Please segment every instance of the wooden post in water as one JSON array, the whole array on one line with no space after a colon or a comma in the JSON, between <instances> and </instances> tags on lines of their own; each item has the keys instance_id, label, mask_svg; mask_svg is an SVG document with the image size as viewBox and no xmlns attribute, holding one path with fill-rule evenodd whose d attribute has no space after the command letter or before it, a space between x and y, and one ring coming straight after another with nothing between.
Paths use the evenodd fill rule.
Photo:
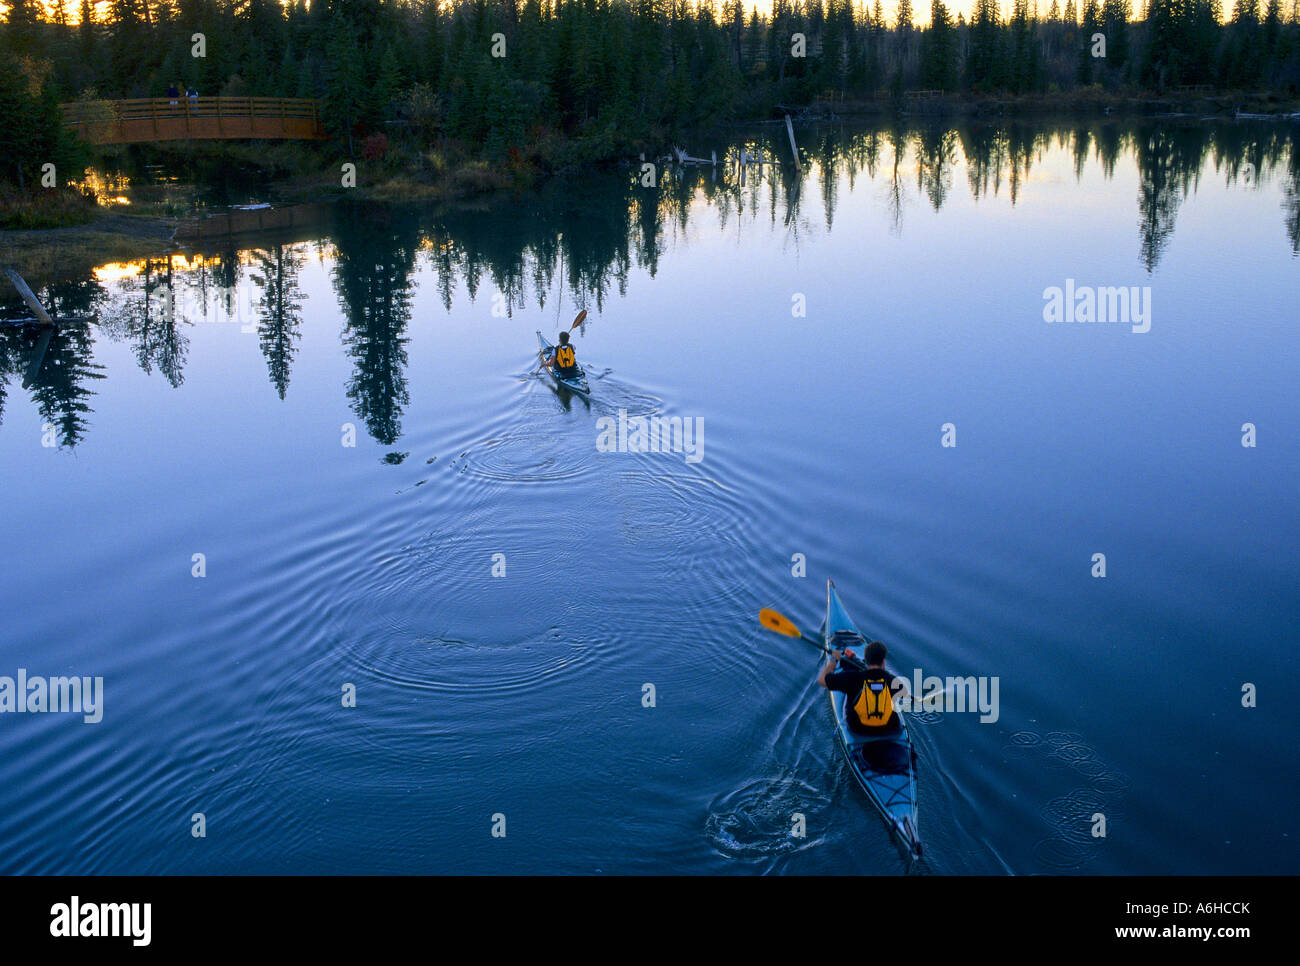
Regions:
<instances>
[{"instance_id":1,"label":"wooden post in water","mask_svg":"<svg viewBox=\"0 0 1300 966\"><path fill-rule=\"evenodd\" d=\"M8 268L4 271L13 285L36 318L43 325L43 331L22 383L24 389L30 388L36 381L42 369L47 351L55 332L55 322L41 304L25 281L14 269Z\"/></svg>"},{"instance_id":2,"label":"wooden post in water","mask_svg":"<svg viewBox=\"0 0 1300 966\"><path fill-rule=\"evenodd\" d=\"M791 118L787 112L785 119L787 130L797 171L801 172L801 166L798 149L795 140Z\"/></svg>"},{"instance_id":3,"label":"wooden post in water","mask_svg":"<svg viewBox=\"0 0 1300 966\"><path fill-rule=\"evenodd\" d=\"M55 324L53 320L40 303L28 285L14 269L9 268L4 271L19 294L37 319L44 325L51 326Z\"/></svg>"}]
</instances>

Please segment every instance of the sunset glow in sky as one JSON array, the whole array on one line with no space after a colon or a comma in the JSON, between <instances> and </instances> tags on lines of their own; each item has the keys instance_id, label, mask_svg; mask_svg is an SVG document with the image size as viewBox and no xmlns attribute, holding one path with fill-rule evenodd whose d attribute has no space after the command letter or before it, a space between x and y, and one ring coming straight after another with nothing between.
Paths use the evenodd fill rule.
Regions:
<instances>
[{"instance_id":1,"label":"sunset glow in sky","mask_svg":"<svg viewBox=\"0 0 1300 966\"><path fill-rule=\"evenodd\" d=\"M916 24L923 25L929 22L930 0L913 0L913 17ZM975 0L946 0L946 5L954 18L960 13L969 18ZM64 8L70 23L79 20L80 0L65 0ZM882 8L890 24L896 20L898 0L882 0ZM771 0L746 0L745 7L747 12L755 8L764 13L771 10ZM93 0L92 6L96 9L98 17L102 18L107 8L107 0ZM1039 0L1039 11L1041 16L1045 16L1052 0ZM50 0L44 0L52 20L56 4ZM1140 0L1134 4L1135 14L1139 14L1142 4ZM0 9L8 12L8 3L0 0ZM715 7L720 11L723 0L715 0ZM1004 10L1010 8L1010 0L1003 3ZM867 0L867 5L874 8L874 0ZM1232 5L1229 1L1225 6L1230 10ZM1059 0L1063 8L1065 0Z\"/></svg>"},{"instance_id":2,"label":"sunset glow in sky","mask_svg":"<svg viewBox=\"0 0 1300 966\"><path fill-rule=\"evenodd\" d=\"M919 26L927 25L930 19L931 0L913 0L913 22ZM969 19L976 0L946 0L945 4L955 20L959 13ZM64 0L64 9L69 22L78 22L81 0ZM881 7L890 25L897 20L898 0L882 0ZM756 8L763 13L770 12L772 4L770 0L745 0L746 12ZM1037 10L1040 17L1046 17L1053 0L1032 0L1031 5ZM1145 4L1145 0L1131 0L1132 18L1140 20ZM108 0L92 0L92 4L101 20L106 10ZM1230 20L1235 6L1233 0L1225 0L1223 7L1223 20ZM51 20L57 5L55 0L43 0ZM1284 19L1294 6L1294 0L1286 0L1282 5ZM1005 16L1009 11L1013 0L998 0ZM875 0L854 0L874 9ZM0 0L0 9L7 15L9 4L4 0ZM715 9L721 10L723 0L714 0ZM1068 0L1057 0L1062 10ZM1081 6L1082 0L1076 0L1076 7Z\"/></svg>"}]
</instances>

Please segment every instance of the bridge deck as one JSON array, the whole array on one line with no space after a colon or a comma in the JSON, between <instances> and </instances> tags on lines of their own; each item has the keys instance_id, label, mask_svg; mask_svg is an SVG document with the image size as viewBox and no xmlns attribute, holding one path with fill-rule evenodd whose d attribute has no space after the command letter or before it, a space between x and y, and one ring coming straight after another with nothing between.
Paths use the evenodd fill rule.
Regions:
<instances>
[{"instance_id":1,"label":"bridge deck","mask_svg":"<svg viewBox=\"0 0 1300 966\"><path fill-rule=\"evenodd\" d=\"M287 98L179 97L175 99L158 98L77 102L62 105L66 122L82 139L95 144L150 142L195 139L325 139L319 100Z\"/></svg>"}]
</instances>

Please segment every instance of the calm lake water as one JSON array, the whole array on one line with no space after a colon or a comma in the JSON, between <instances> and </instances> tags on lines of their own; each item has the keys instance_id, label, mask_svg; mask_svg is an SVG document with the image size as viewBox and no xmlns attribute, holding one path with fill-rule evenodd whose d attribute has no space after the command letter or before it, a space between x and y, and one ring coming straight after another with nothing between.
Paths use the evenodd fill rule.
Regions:
<instances>
[{"instance_id":1,"label":"calm lake water","mask_svg":"<svg viewBox=\"0 0 1300 966\"><path fill-rule=\"evenodd\" d=\"M539 194L450 212L364 204L317 211L276 233L195 244L191 256L107 266L42 288L46 304L98 320L41 348L38 332L0 328L0 463L8 510L0 521L0 674L103 676L102 722L71 714L0 714L0 871L11 873L902 873L907 867L837 754L812 648L758 628L762 605L816 630L830 576L864 631L887 642L896 671L998 678L998 720L967 712L914 716L926 873L1277 873L1297 871L1296 692L1300 181L1295 125L1150 122L804 129L801 180L778 127L685 146L696 154L767 151L783 168L660 168L647 188L637 166L550 185ZM697 454L601 452L599 420L621 413L701 420ZM592 378L592 401L562 396L533 371L538 328L550 335L588 309L575 345ZM1047 323L1048 289L1133 288L1138 319L1103 324Z\"/></svg>"}]
</instances>

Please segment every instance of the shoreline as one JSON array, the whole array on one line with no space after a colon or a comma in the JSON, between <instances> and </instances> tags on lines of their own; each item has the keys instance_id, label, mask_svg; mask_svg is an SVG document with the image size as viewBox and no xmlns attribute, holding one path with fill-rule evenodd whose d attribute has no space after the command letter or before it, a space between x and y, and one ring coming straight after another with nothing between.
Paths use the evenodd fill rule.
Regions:
<instances>
[{"instance_id":1,"label":"shoreline","mask_svg":"<svg viewBox=\"0 0 1300 966\"><path fill-rule=\"evenodd\" d=\"M930 116L960 120L1004 120L1066 116L1081 120L1154 120L1181 117L1205 121L1237 121L1235 113L1268 115L1264 120L1284 122L1300 111L1300 99L1273 92L1210 91L1193 89L1158 93L1143 91L1108 91L1099 87L1067 93L1009 94L983 94L906 91L897 103L889 96L836 102L816 100L806 111L829 111L839 118L876 117L896 112L907 118Z\"/></svg>"},{"instance_id":2,"label":"shoreline","mask_svg":"<svg viewBox=\"0 0 1300 966\"><path fill-rule=\"evenodd\" d=\"M1260 123L1300 123L1300 102L1272 94L1208 94L1197 97L1093 91L1070 95L975 96L909 93L900 108L886 96L865 101L815 102L794 118L801 124L869 122L893 115L903 122L997 123L1027 119L1039 121L1053 117L1080 122L1165 121ZM183 216L125 212L108 208L85 224L45 228L0 230L0 264L14 268L35 285L110 262L178 254L193 250L195 241L211 240L198 228L205 219L196 213ZM330 207L345 200L385 203L444 204L484 203L507 193L534 190L555 177L572 173L572 165L563 171L527 172L526 176L514 177L476 159L444 172L437 182L429 182L427 170L405 167L386 172L372 183L344 189L318 170L276 181L276 200L266 207L277 211L305 206ZM743 127L782 123L780 118L735 120L728 126ZM208 217L230 219L232 214L253 208L229 208ZM249 237L261 227L224 233L223 237Z\"/></svg>"},{"instance_id":3,"label":"shoreline","mask_svg":"<svg viewBox=\"0 0 1300 966\"><path fill-rule=\"evenodd\" d=\"M0 267L14 268L34 286L107 263L192 252L196 243L219 237L251 237L262 228L204 235L200 227L204 221L228 219L237 212L252 210L254 206L234 206L206 216L193 214L184 216L125 213L110 208L84 224L32 229L0 229ZM321 188L312 175L277 183L279 198L265 207L276 212L311 207L330 207L343 201L408 202L416 204L461 203L480 201L517 189L509 183L485 190L450 192L440 186L416 184L401 174L357 189ZM400 184L402 192L393 191Z\"/></svg>"},{"instance_id":4,"label":"shoreline","mask_svg":"<svg viewBox=\"0 0 1300 966\"><path fill-rule=\"evenodd\" d=\"M180 219L108 211L86 224L37 229L0 230L0 262L15 269L36 287L47 277L58 277L76 268L97 266L107 262L126 261L166 252Z\"/></svg>"}]
</instances>

